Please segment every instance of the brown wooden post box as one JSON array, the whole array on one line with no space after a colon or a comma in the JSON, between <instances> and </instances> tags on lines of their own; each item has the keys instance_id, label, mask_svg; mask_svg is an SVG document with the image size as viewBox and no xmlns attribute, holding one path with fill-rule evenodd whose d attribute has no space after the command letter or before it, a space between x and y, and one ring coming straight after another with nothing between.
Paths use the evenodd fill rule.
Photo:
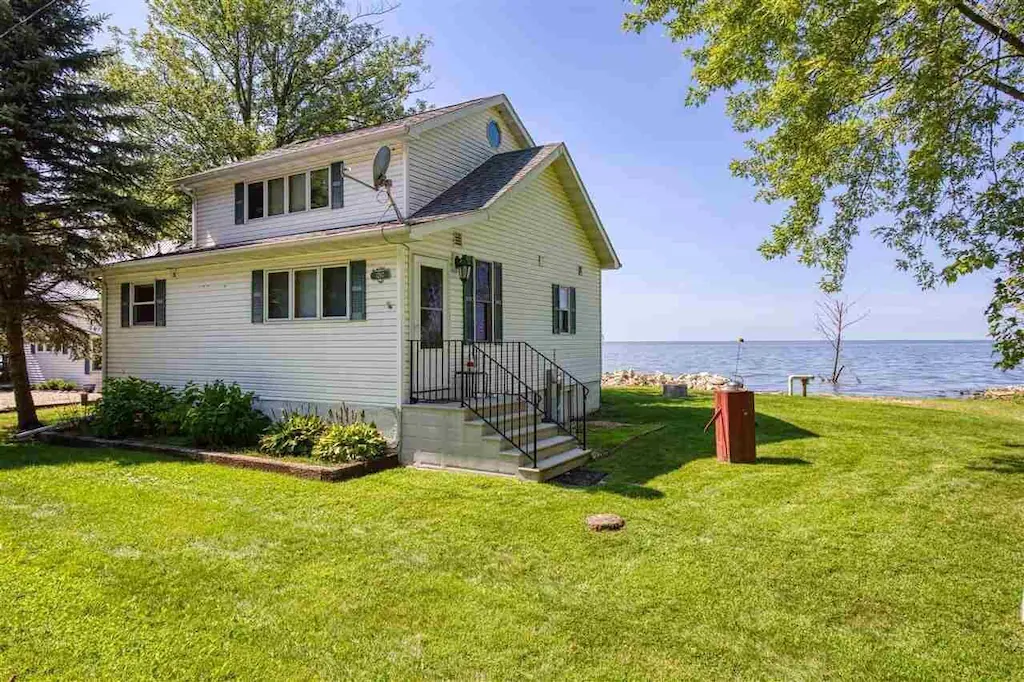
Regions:
<instances>
[{"instance_id":1,"label":"brown wooden post box","mask_svg":"<svg viewBox=\"0 0 1024 682\"><path fill-rule=\"evenodd\" d=\"M756 457L754 392L746 390L716 390L714 394L714 403L715 411L712 420L715 426L717 460L721 462L744 463L755 463Z\"/></svg>"}]
</instances>

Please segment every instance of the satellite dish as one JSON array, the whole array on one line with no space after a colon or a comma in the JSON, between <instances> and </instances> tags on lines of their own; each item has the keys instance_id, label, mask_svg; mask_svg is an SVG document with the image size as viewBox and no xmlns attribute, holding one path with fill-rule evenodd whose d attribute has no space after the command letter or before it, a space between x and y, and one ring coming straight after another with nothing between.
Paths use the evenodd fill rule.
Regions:
<instances>
[{"instance_id":1,"label":"satellite dish","mask_svg":"<svg viewBox=\"0 0 1024 682\"><path fill-rule=\"evenodd\" d=\"M373 182L374 188L378 189L386 183L386 174L390 164L391 156L391 152L389 146L381 146L374 157L373 168Z\"/></svg>"}]
</instances>

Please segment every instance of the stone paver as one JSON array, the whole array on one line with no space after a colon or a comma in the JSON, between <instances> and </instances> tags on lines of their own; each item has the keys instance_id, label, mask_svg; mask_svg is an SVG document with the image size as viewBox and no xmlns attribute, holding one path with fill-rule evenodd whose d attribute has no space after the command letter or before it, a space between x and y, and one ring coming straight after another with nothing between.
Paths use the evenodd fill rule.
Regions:
<instances>
[{"instance_id":1,"label":"stone paver","mask_svg":"<svg viewBox=\"0 0 1024 682\"><path fill-rule=\"evenodd\" d=\"M78 404L80 401L80 394L76 391L67 392L59 391L33 391L32 393L34 402L37 407L70 404ZM0 411L14 409L15 404L13 391L0 391ZM90 402L97 400L101 396L97 392L89 395Z\"/></svg>"}]
</instances>

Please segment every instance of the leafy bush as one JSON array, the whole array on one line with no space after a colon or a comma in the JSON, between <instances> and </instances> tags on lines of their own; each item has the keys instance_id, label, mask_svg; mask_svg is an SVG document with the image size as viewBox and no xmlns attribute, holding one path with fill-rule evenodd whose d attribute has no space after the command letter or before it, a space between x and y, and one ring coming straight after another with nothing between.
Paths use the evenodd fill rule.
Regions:
<instances>
[{"instance_id":1,"label":"leafy bush","mask_svg":"<svg viewBox=\"0 0 1024 682\"><path fill-rule=\"evenodd\" d=\"M67 391L72 391L76 390L77 386L74 382L65 379L55 378L46 380L32 387L36 390Z\"/></svg>"},{"instance_id":2,"label":"leafy bush","mask_svg":"<svg viewBox=\"0 0 1024 682\"><path fill-rule=\"evenodd\" d=\"M318 440L312 452L314 458L330 462L365 461L383 457L387 455L388 443L373 423L358 422L346 425L335 424L329 427Z\"/></svg>"},{"instance_id":3,"label":"leafy bush","mask_svg":"<svg viewBox=\"0 0 1024 682\"><path fill-rule=\"evenodd\" d=\"M219 380L201 387L191 384L185 387L181 395L182 401L180 431L197 445L220 447L248 446L256 444L270 422L269 418L254 407L255 393L245 392L235 383L228 385Z\"/></svg>"},{"instance_id":4,"label":"leafy bush","mask_svg":"<svg viewBox=\"0 0 1024 682\"><path fill-rule=\"evenodd\" d=\"M315 413L305 414L294 412L285 412L281 421L276 422L269 427L266 433L260 440L260 451L276 456L310 456L315 445L320 437L328 428L327 422Z\"/></svg>"},{"instance_id":5,"label":"leafy bush","mask_svg":"<svg viewBox=\"0 0 1024 682\"><path fill-rule=\"evenodd\" d=\"M102 437L117 438L140 437L158 435L166 432L165 415L176 408L179 399L174 389L154 382L129 377L109 379L105 384L103 395L96 407L90 426L91 431Z\"/></svg>"}]
</instances>

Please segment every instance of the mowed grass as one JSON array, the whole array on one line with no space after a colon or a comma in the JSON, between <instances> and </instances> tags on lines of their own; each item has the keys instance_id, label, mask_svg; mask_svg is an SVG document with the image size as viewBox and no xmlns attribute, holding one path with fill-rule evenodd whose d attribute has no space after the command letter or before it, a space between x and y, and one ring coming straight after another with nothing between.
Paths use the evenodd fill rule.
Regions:
<instances>
[{"instance_id":1,"label":"mowed grass","mask_svg":"<svg viewBox=\"0 0 1024 682\"><path fill-rule=\"evenodd\" d=\"M711 413L709 396L666 402L651 391L606 391L601 420L666 426L627 443L612 429L595 433L594 444L620 447L590 466L610 472L603 487L579 490L473 475L398 469L335 485L116 450L82 450L30 445L0 445L0 679L56 678L612 679L1024 678L1024 627L1019 620L1024 577L1024 404L973 401L903 404L875 401L758 396L759 465L722 465L713 460L713 439L701 431ZM628 520L622 533L594 534L584 529L583 517L594 512L617 512Z\"/></svg>"}]
</instances>

